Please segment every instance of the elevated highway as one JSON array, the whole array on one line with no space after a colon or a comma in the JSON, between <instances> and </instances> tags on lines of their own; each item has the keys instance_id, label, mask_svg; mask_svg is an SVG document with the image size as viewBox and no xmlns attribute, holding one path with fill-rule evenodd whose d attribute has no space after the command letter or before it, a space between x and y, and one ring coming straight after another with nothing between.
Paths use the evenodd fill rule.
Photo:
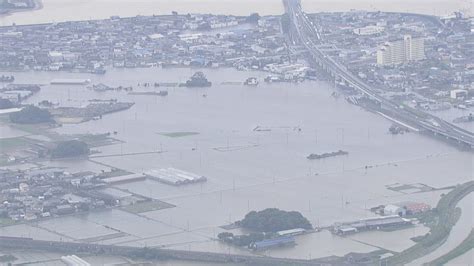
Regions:
<instances>
[{"instance_id":1,"label":"elevated highway","mask_svg":"<svg viewBox=\"0 0 474 266\"><path fill-rule=\"evenodd\" d=\"M290 27L291 35L297 37L299 43L305 47L310 55L312 60L335 79L341 80L367 97L380 105L380 110L376 110L393 121L400 121L402 126L407 125L419 132L431 135L451 144L455 144L464 148L474 149L474 134L471 132L456 126L433 115L390 100L379 94L376 89L371 86L357 76L353 74L343 65L326 54L319 48L323 43L322 36L317 27L303 11L299 0L283 0L286 13L290 20Z\"/></svg>"}]
</instances>

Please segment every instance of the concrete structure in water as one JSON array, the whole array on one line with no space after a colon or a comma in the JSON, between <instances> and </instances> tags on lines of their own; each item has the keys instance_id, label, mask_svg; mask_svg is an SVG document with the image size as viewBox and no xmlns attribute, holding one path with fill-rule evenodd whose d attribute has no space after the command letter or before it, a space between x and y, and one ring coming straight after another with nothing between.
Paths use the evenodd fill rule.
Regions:
<instances>
[{"instance_id":1,"label":"concrete structure in water","mask_svg":"<svg viewBox=\"0 0 474 266\"><path fill-rule=\"evenodd\" d=\"M425 59L424 46L424 39L420 38L413 38L409 35L405 35L403 39L398 41L385 43L377 52L377 65L394 65L406 63L412 61L417 61Z\"/></svg>"}]
</instances>

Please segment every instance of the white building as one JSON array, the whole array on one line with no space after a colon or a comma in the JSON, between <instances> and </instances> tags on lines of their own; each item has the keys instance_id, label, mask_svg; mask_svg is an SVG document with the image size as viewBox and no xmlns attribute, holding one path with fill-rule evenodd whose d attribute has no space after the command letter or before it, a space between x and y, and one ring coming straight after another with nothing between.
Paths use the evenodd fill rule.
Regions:
<instances>
[{"instance_id":1,"label":"white building","mask_svg":"<svg viewBox=\"0 0 474 266\"><path fill-rule=\"evenodd\" d=\"M380 26L369 25L369 26L354 29L353 32L357 35L371 35L378 34L384 31L385 28Z\"/></svg>"},{"instance_id":2,"label":"white building","mask_svg":"<svg viewBox=\"0 0 474 266\"><path fill-rule=\"evenodd\" d=\"M50 60L53 62L59 62L63 60L63 54L62 52L54 51L50 51L48 55L49 55Z\"/></svg>"},{"instance_id":3,"label":"white building","mask_svg":"<svg viewBox=\"0 0 474 266\"><path fill-rule=\"evenodd\" d=\"M404 216L406 215L406 209L397 205L389 204L384 207L384 215L391 216L393 215Z\"/></svg>"},{"instance_id":4,"label":"white building","mask_svg":"<svg viewBox=\"0 0 474 266\"><path fill-rule=\"evenodd\" d=\"M207 178L203 176L178 169L173 168L169 167L171 168L153 169L145 172L144 174L148 177L167 184L176 185L180 185L201 182L207 181Z\"/></svg>"},{"instance_id":5,"label":"white building","mask_svg":"<svg viewBox=\"0 0 474 266\"><path fill-rule=\"evenodd\" d=\"M70 255L66 256L62 256L61 259L62 262L69 266L88 266L92 265L90 264L84 260L75 255Z\"/></svg>"},{"instance_id":6,"label":"white building","mask_svg":"<svg viewBox=\"0 0 474 266\"><path fill-rule=\"evenodd\" d=\"M455 99L462 98L466 97L468 92L466 91L468 90L456 89L455 90L451 90L450 93L450 98Z\"/></svg>"},{"instance_id":7,"label":"white building","mask_svg":"<svg viewBox=\"0 0 474 266\"><path fill-rule=\"evenodd\" d=\"M403 40L398 41L389 43L385 43L377 52L377 65L395 65L405 63L412 61L417 61L425 59L424 48L424 39L420 38L413 38L409 35L405 35Z\"/></svg>"}]
</instances>

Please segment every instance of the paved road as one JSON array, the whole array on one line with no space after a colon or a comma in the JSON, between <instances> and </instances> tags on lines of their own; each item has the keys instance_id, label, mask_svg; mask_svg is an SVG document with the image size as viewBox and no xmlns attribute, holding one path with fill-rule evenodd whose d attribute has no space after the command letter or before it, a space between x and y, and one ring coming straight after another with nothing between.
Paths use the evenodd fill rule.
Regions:
<instances>
[{"instance_id":1,"label":"paved road","mask_svg":"<svg viewBox=\"0 0 474 266\"><path fill-rule=\"evenodd\" d=\"M311 55L315 62L336 78L343 80L348 84L382 106L380 112L388 116L407 124L423 132L431 134L450 143L455 143L467 148L474 149L474 133L461 128L430 114L417 110L405 105L401 105L383 97L373 88L364 81L350 72L347 68L320 50L319 45L323 44L322 37L318 29L318 25L315 25L302 10L301 5L299 0L283 0L286 12L290 19L291 23L290 27L294 36L298 37L299 41L307 50Z\"/></svg>"}]
</instances>

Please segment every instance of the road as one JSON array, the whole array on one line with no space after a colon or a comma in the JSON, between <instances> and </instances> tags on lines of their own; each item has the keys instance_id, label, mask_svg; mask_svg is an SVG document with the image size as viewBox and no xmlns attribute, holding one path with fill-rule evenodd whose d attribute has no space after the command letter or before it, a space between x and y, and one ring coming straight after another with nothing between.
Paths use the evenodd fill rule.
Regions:
<instances>
[{"instance_id":1,"label":"road","mask_svg":"<svg viewBox=\"0 0 474 266\"><path fill-rule=\"evenodd\" d=\"M295 259L275 258L263 256L249 255L242 255L219 253L191 251L185 250L177 250L157 248L146 248L127 246L106 245L85 243L36 240L30 238L10 237L0 237L0 250L11 249L16 250L20 249L45 251L58 253L71 254L95 254L115 256L128 257L140 260L169 260L192 261L204 262L209 264L218 263L235 263L247 265L269 265L273 266L286 265L312 265L316 266L321 264L314 261L308 260Z\"/></svg>"},{"instance_id":2,"label":"road","mask_svg":"<svg viewBox=\"0 0 474 266\"><path fill-rule=\"evenodd\" d=\"M435 136L451 144L456 144L465 148L474 149L474 134L471 132L456 126L435 116L410 107L405 105L396 103L380 95L377 90L369 85L357 76L351 73L346 67L323 52L319 47L323 42L322 36L318 29L318 25L315 25L303 11L299 0L283 0L286 13L290 18L292 35L297 37L299 42L303 45L310 54L314 62L336 79L343 80L349 85L380 105L380 112L396 121L407 124L421 132Z\"/></svg>"}]
</instances>

